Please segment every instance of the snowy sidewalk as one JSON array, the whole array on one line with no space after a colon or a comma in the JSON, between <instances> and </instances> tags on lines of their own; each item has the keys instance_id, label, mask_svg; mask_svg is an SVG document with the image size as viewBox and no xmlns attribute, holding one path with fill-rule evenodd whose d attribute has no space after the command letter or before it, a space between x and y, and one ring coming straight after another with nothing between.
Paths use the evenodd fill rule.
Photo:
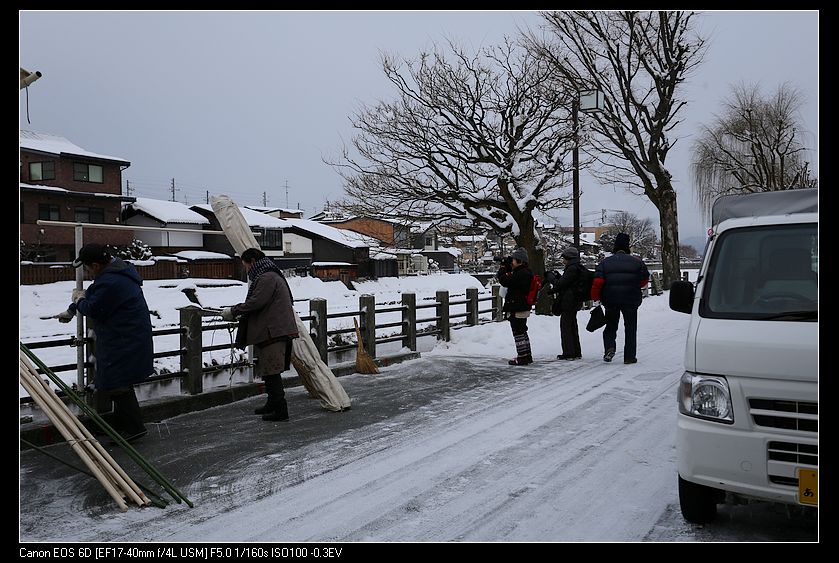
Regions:
<instances>
[{"instance_id":1,"label":"snowy sidewalk","mask_svg":"<svg viewBox=\"0 0 839 563\"><path fill-rule=\"evenodd\" d=\"M251 412L263 399L255 398L163 421L137 447L196 504L193 510L181 505L119 512L95 482L30 451L21 453L21 539L25 541L568 541L816 540L815 522L791 520L775 506L723 508L719 524L700 528L685 524L678 511L675 457L675 388L682 372L683 336L688 317L667 312L662 299L647 302L641 312L638 365L603 364L597 334L583 336L583 362L549 361L557 352L556 317L531 318L536 364L510 368L503 359L513 348L506 323L456 331L452 343L417 360L386 368L381 375L356 375L340 378L353 400L352 411L328 414L300 388L289 390L290 423L265 423ZM53 451L69 458L65 446L53 446Z\"/></svg>"}]
</instances>

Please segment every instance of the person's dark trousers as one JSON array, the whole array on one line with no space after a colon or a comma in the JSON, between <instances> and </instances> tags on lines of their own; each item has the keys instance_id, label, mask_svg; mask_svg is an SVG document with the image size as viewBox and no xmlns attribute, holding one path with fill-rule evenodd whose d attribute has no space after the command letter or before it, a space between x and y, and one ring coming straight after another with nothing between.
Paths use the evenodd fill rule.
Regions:
<instances>
[{"instance_id":1,"label":"person's dark trousers","mask_svg":"<svg viewBox=\"0 0 839 563\"><path fill-rule=\"evenodd\" d=\"M118 389L109 392L111 400L114 406L113 415L113 427L127 437L133 436L146 432L142 414L133 386L130 386L126 389Z\"/></svg>"},{"instance_id":2,"label":"person's dark trousers","mask_svg":"<svg viewBox=\"0 0 839 563\"><path fill-rule=\"evenodd\" d=\"M561 338L562 354L567 357L574 358L582 357L581 352L577 319L577 311L560 313L560 334Z\"/></svg>"},{"instance_id":3,"label":"person's dark trousers","mask_svg":"<svg viewBox=\"0 0 839 563\"><path fill-rule=\"evenodd\" d=\"M268 396L266 407L269 411L262 416L263 420L278 421L288 420L288 409L282 382L281 373L264 375L265 389Z\"/></svg>"},{"instance_id":4,"label":"person's dark trousers","mask_svg":"<svg viewBox=\"0 0 839 563\"><path fill-rule=\"evenodd\" d=\"M605 314L606 324L603 334L604 350L616 349L616 339L619 319L622 314L625 332L624 360L636 358L637 308L636 306L620 305L614 306L605 306Z\"/></svg>"}]
</instances>

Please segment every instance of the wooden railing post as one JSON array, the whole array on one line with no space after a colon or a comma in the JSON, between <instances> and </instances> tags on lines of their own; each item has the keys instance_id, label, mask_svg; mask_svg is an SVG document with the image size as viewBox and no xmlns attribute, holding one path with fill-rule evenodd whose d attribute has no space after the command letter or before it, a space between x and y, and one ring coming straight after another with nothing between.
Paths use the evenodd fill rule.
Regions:
<instances>
[{"instance_id":1,"label":"wooden railing post","mask_svg":"<svg viewBox=\"0 0 839 563\"><path fill-rule=\"evenodd\" d=\"M375 340L376 336L375 329L375 295L364 294L359 297L359 308L363 315L361 315L361 326L360 326L365 348L371 358L376 358L376 344Z\"/></svg>"},{"instance_id":2,"label":"wooden railing post","mask_svg":"<svg viewBox=\"0 0 839 563\"><path fill-rule=\"evenodd\" d=\"M478 309L478 288L466 288L466 296L468 302L466 306L467 312L466 320L468 325L473 326L478 325L479 320Z\"/></svg>"},{"instance_id":3,"label":"wooden railing post","mask_svg":"<svg viewBox=\"0 0 839 563\"><path fill-rule=\"evenodd\" d=\"M496 284L492 286L492 295L493 313L493 317L495 321L504 321L503 308L503 298L500 294L500 290L501 286Z\"/></svg>"},{"instance_id":4,"label":"wooden railing post","mask_svg":"<svg viewBox=\"0 0 839 563\"><path fill-rule=\"evenodd\" d=\"M202 353L203 341L201 308L193 305L180 308L180 326L182 330L180 337L180 345L181 349L180 364L181 371L187 373L185 377L181 378L181 392L195 395L203 392L203 372Z\"/></svg>"},{"instance_id":5,"label":"wooden railing post","mask_svg":"<svg viewBox=\"0 0 839 563\"><path fill-rule=\"evenodd\" d=\"M327 300L320 298L314 298L310 300L310 313L313 318L310 323L310 334L314 343L317 348L322 361L327 364L328 333L327 320Z\"/></svg>"},{"instance_id":6,"label":"wooden railing post","mask_svg":"<svg viewBox=\"0 0 839 563\"><path fill-rule=\"evenodd\" d=\"M402 293L402 302L403 308L402 312L403 334L402 346L407 348L413 351L417 351L417 330L416 321L417 317L416 306L416 293Z\"/></svg>"},{"instance_id":7,"label":"wooden railing post","mask_svg":"<svg viewBox=\"0 0 839 563\"><path fill-rule=\"evenodd\" d=\"M440 332L438 338L444 341L450 341L450 323L449 300L449 292L445 290L436 291L437 307L436 305L437 328Z\"/></svg>"}]
</instances>

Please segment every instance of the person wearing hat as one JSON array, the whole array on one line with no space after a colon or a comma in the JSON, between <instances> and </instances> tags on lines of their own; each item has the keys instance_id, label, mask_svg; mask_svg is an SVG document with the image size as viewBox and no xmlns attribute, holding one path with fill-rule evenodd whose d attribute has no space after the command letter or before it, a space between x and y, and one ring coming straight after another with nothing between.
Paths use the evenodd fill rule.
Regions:
<instances>
[{"instance_id":1,"label":"person wearing hat","mask_svg":"<svg viewBox=\"0 0 839 563\"><path fill-rule=\"evenodd\" d=\"M633 364L637 362L636 352L637 312L642 300L641 289L648 283L650 275L646 265L640 258L630 255L630 237L625 233L618 233L615 238L612 255L606 258L597 266L591 293L592 299L603 303L606 322L603 334L604 348L603 361L611 362L616 352L616 341L619 318L623 316L625 333L624 352L624 364Z\"/></svg>"},{"instance_id":2,"label":"person wearing hat","mask_svg":"<svg viewBox=\"0 0 839 563\"><path fill-rule=\"evenodd\" d=\"M579 251L574 247L569 247L562 252L561 257L564 267L562 276L552 284L551 293L556 293L552 311L560 316L560 330L562 353L556 357L562 360L576 360L582 358L577 319L577 312L581 309L583 302L580 298L576 289L582 275L581 271L582 267L579 257Z\"/></svg>"},{"instance_id":3,"label":"person wearing hat","mask_svg":"<svg viewBox=\"0 0 839 563\"><path fill-rule=\"evenodd\" d=\"M262 416L262 420L275 422L290 420L281 373L290 369L293 340L299 336L293 308L293 296L286 278L274 261L257 248L249 248L242 253L241 259L250 283L245 301L231 307L222 308L221 317L228 322L240 317L240 326L245 326L245 333L237 332L237 346L243 348L253 344L257 360L257 375L263 379L267 398L265 405L256 409L254 413Z\"/></svg>"},{"instance_id":4,"label":"person wearing hat","mask_svg":"<svg viewBox=\"0 0 839 563\"><path fill-rule=\"evenodd\" d=\"M496 276L501 286L508 288L504 300L503 311L510 323L515 342L517 354L516 358L509 360L508 365L527 365L533 362L531 348L527 328L527 319L530 314L531 306L527 302L527 295L529 291L533 275L528 266L528 255L524 248L519 247L512 252L510 263L503 263Z\"/></svg>"},{"instance_id":5,"label":"person wearing hat","mask_svg":"<svg viewBox=\"0 0 839 563\"><path fill-rule=\"evenodd\" d=\"M73 263L74 267L82 267L95 279L86 291L73 290L73 302L67 309L71 316L77 312L93 320L93 328L96 338L96 374L94 384L97 394L113 404L112 426L127 440L131 441L146 435L147 431L133 386L143 381L153 373L153 353L152 330L149 310L142 291L142 279L133 265L111 255L99 244L91 243L82 247L77 258Z\"/></svg>"}]
</instances>

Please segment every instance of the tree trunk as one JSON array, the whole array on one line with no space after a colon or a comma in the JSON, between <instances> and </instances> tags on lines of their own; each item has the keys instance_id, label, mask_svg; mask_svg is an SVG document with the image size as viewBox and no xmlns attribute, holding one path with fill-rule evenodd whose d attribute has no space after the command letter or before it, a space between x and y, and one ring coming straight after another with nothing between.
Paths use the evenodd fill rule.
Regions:
<instances>
[{"instance_id":1,"label":"tree trunk","mask_svg":"<svg viewBox=\"0 0 839 563\"><path fill-rule=\"evenodd\" d=\"M663 289L669 289L671 284L680 279L680 262L677 207L676 202L676 194L668 177L657 179L657 191L659 195L658 203L659 217L661 229L661 253L663 276Z\"/></svg>"}]
</instances>

